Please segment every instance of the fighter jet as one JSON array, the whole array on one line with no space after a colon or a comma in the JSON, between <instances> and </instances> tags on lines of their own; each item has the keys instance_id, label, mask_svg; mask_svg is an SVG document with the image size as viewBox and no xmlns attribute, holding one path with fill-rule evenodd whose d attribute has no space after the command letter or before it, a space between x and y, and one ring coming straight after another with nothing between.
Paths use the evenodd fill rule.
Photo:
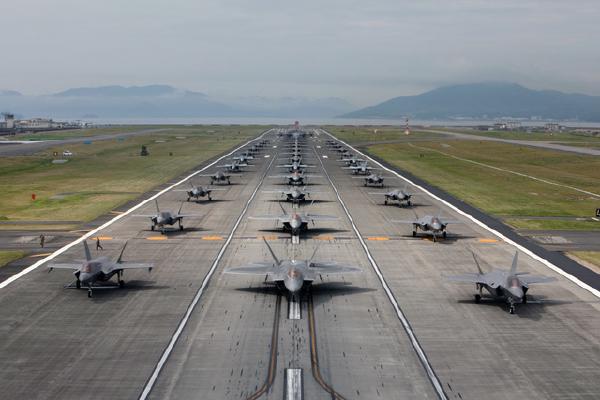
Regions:
<instances>
[{"instance_id":1,"label":"fighter jet","mask_svg":"<svg viewBox=\"0 0 600 400\"><path fill-rule=\"evenodd\" d=\"M307 230L310 221L314 225L316 221L326 221L337 220L339 217L324 215L320 215L305 213L294 213L288 214L281 204L279 204L284 214L278 215L274 215L252 216L248 219L257 220L267 220L279 222L283 225L283 230L291 232L291 236L299 236L300 233Z\"/></svg>"},{"instance_id":2,"label":"fighter jet","mask_svg":"<svg viewBox=\"0 0 600 400\"><path fill-rule=\"evenodd\" d=\"M382 187L384 186L383 182L385 178L375 173L373 173L368 176L364 177L365 182L364 185L365 187L371 185L373 186L378 185ZM358 178L362 179L362 177L355 177Z\"/></svg>"},{"instance_id":3,"label":"fighter jet","mask_svg":"<svg viewBox=\"0 0 600 400\"><path fill-rule=\"evenodd\" d=\"M412 236L416 238L418 229L431 234L434 242L436 242L437 236L440 235L444 238L448 237L447 236L446 228L449 223L461 223L460 221L448 220L443 220L437 216L433 216L427 215L419 219L411 221L403 220L392 220L392 222L399 223L405 223L413 225L413 229Z\"/></svg>"},{"instance_id":4,"label":"fighter jet","mask_svg":"<svg viewBox=\"0 0 600 400\"><path fill-rule=\"evenodd\" d=\"M352 156L353 157L343 158L338 161L343 162L345 162L347 167L352 166L357 166L361 163L366 161L363 159Z\"/></svg>"},{"instance_id":5,"label":"fighter jet","mask_svg":"<svg viewBox=\"0 0 600 400\"><path fill-rule=\"evenodd\" d=\"M198 175L196 176L210 177L212 186L215 183L227 182L228 185L231 184L230 179L230 175L226 175L224 172L219 170L214 174L206 174Z\"/></svg>"},{"instance_id":6,"label":"fighter jet","mask_svg":"<svg viewBox=\"0 0 600 400\"><path fill-rule=\"evenodd\" d=\"M510 270L501 270L495 269L487 273L483 272L477 259L473 253L472 254L479 273L468 273L445 277L450 281L468 283L474 283L480 292L474 295L476 304L481 301L484 287L495 300L505 300L509 305L509 310L510 314L514 314L515 310L515 305L520 303L525 304L527 301L527 293L530 284L553 282L557 279L550 277L529 275L529 272L517 272L518 250L514 256Z\"/></svg>"},{"instance_id":7,"label":"fighter jet","mask_svg":"<svg viewBox=\"0 0 600 400\"><path fill-rule=\"evenodd\" d=\"M251 164L243 163L242 163L236 160L235 160L230 164L225 164L216 166L222 168L223 168L230 172L242 172L242 168L245 167L249 166Z\"/></svg>"},{"instance_id":8,"label":"fighter jet","mask_svg":"<svg viewBox=\"0 0 600 400\"><path fill-rule=\"evenodd\" d=\"M412 204L411 199L413 195L407 192L406 189L395 189L386 193L382 192L369 192L369 194L378 195L384 195L385 197L384 204L386 205L392 201L397 201L399 206L401 206L403 202L406 202L406 205L411 206Z\"/></svg>"},{"instance_id":9,"label":"fighter jet","mask_svg":"<svg viewBox=\"0 0 600 400\"><path fill-rule=\"evenodd\" d=\"M282 196L286 196L286 201L290 201L294 203L298 203L307 199L307 197L310 197L310 192L306 191L306 187L300 188L293 186L286 190L271 190L267 191L266 189L263 193L276 193Z\"/></svg>"},{"instance_id":10,"label":"fighter jet","mask_svg":"<svg viewBox=\"0 0 600 400\"><path fill-rule=\"evenodd\" d=\"M289 172L292 172L301 171L304 169L311 168L315 168L315 166L314 165L310 165L302 164L299 162L293 162L290 164L277 165L277 167L282 168L288 168Z\"/></svg>"},{"instance_id":11,"label":"fighter jet","mask_svg":"<svg viewBox=\"0 0 600 400\"><path fill-rule=\"evenodd\" d=\"M248 152L244 152L244 153L237 155L236 155L231 159L238 161L239 163L246 164L248 160L252 160L255 157Z\"/></svg>"},{"instance_id":12,"label":"fighter jet","mask_svg":"<svg viewBox=\"0 0 600 400\"><path fill-rule=\"evenodd\" d=\"M279 260L267 242L263 239L273 260L272 262L257 262L237 267L226 268L224 272L228 274L254 275L266 277L265 282L273 282L282 290L287 290L290 295L297 295L302 289L308 287L320 275L352 273L363 272L359 267L332 262L328 261L324 262L313 261L317 248L309 260Z\"/></svg>"},{"instance_id":13,"label":"fighter jet","mask_svg":"<svg viewBox=\"0 0 600 400\"><path fill-rule=\"evenodd\" d=\"M187 199L188 203L191 199L195 199L197 202L200 198L207 197L210 202L212 200L211 193L214 190L226 190L224 189L213 189L208 187L200 186L194 186L190 179L189 183L192 189L175 189L179 192L183 191L187 193Z\"/></svg>"},{"instance_id":14,"label":"fighter jet","mask_svg":"<svg viewBox=\"0 0 600 400\"><path fill-rule=\"evenodd\" d=\"M115 275L117 275L119 287L123 287L125 283L122 278L124 270L129 269L145 269L152 270L154 264L122 262L123 254L127 244L127 241L123 247L117 259L113 261L106 257L92 258L86 241L84 239L83 244L85 256L85 261L77 263L52 263L47 266L49 272L55 269L67 269L72 270L76 278L76 287L79 289L83 285L88 287L88 297L92 298L92 285L97 282L104 282L109 280Z\"/></svg>"},{"instance_id":15,"label":"fighter jet","mask_svg":"<svg viewBox=\"0 0 600 400\"><path fill-rule=\"evenodd\" d=\"M360 174L365 175L370 174L370 171L375 168L370 167L366 161L364 162L346 167L342 167L342 169L347 169L352 170L354 174Z\"/></svg>"},{"instance_id":16,"label":"fighter jet","mask_svg":"<svg viewBox=\"0 0 600 400\"><path fill-rule=\"evenodd\" d=\"M321 177L321 175L317 175L307 174L296 171L286 175L272 175L268 178L282 178L287 180L289 185L303 185L307 184L306 179L311 178Z\"/></svg>"},{"instance_id":17,"label":"fighter jet","mask_svg":"<svg viewBox=\"0 0 600 400\"><path fill-rule=\"evenodd\" d=\"M164 234L165 232L165 228L167 225L172 226L178 223L180 231L184 229L182 222L183 217L200 217L200 215L190 214L181 214L181 210L185 202L182 202L180 207L176 214L170 211L161 211L159 208L158 202L159 201L155 200L156 210L156 214L133 215L139 217L146 217L150 218L152 224L151 226L151 230L154 231L156 227L160 228L161 233Z\"/></svg>"}]
</instances>

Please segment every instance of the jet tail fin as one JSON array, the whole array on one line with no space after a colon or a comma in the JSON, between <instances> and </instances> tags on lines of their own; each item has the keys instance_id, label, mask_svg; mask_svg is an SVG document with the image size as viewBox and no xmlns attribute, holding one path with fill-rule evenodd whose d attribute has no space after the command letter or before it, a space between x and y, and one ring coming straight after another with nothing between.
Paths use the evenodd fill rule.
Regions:
<instances>
[{"instance_id":1,"label":"jet tail fin","mask_svg":"<svg viewBox=\"0 0 600 400\"><path fill-rule=\"evenodd\" d=\"M516 251L513 259L510 271L511 275L514 275L516 272L518 260L518 251Z\"/></svg>"},{"instance_id":2,"label":"jet tail fin","mask_svg":"<svg viewBox=\"0 0 600 400\"><path fill-rule=\"evenodd\" d=\"M89 247L88 248L87 241L85 240L83 240L84 251L85 255L87 261L90 261L92 259Z\"/></svg>"},{"instance_id":3,"label":"jet tail fin","mask_svg":"<svg viewBox=\"0 0 600 400\"><path fill-rule=\"evenodd\" d=\"M122 257L124 253L126 247L128 243L128 241L126 241L122 248L116 261L116 263L121 263Z\"/></svg>"},{"instance_id":4,"label":"jet tail fin","mask_svg":"<svg viewBox=\"0 0 600 400\"><path fill-rule=\"evenodd\" d=\"M279 259L278 259L270 246L264 237L263 236L263 240L269 251L277 266L278 264L279 266L280 262Z\"/></svg>"}]
</instances>

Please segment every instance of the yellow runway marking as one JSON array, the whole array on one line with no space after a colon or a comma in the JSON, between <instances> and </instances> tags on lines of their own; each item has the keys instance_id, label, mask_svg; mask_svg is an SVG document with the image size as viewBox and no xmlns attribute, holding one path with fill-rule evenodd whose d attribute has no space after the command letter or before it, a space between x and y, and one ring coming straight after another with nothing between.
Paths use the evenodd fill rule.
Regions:
<instances>
[{"instance_id":1,"label":"yellow runway marking","mask_svg":"<svg viewBox=\"0 0 600 400\"><path fill-rule=\"evenodd\" d=\"M221 236L204 236L203 235L202 240L223 240L223 237Z\"/></svg>"},{"instance_id":2,"label":"yellow runway marking","mask_svg":"<svg viewBox=\"0 0 600 400\"><path fill-rule=\"evenodd\" d=\"M329 235L320 235L315 237L314 238L314 239L319 240L334 240L334 237Z\"/></svg>"},{"instance_id":3,"label":"yellow runway marking","mask_svg":"<svg viewBox=\"0 0 600 400\"><path fill-rule=\"evenodd\" d=\"M258 236L257 239L262 240L262 239L267 240L277 240L278 238L278 236L272 235L268 236Z\"/></svg>"},{"instance_id":4,"label":"yellow runway marking","mask_svg":"<svg viewBox=\"0 0 600 400\"><path fill-rule=\"evenodd\" d=\"M148 240L154 240L156 241L167 240L167 237L165 236L154 236L146 238Z\"/></svg>"},{"instance_id":5,"label":"yellow runway marking","mask_svg":"<svg viewBox=\"0 0 600 400\"><path fill-rule=\"evenodd\" d=\"M28 256L31 258L36 258L45 257L50 255L53 253L43 253L39 254L35 254Z\"/></svg>"},{"instance_id":6,"label":"yellow runway marking","mask_svg":"<svg viewBox=\"0 0 600 400\"><path fill-rule=\"evenodd\" d=\"M496 243L500 241L496 239L483 238L480 238L478 241L481 243Z\"/></svg>"},{"instance_id":7,"label":"yellow runway marking","mask_svg":"<svg viewBox=\"0 0 600 400\"><path fill-rule=\"evenodd\" d=\"M102 236L98 237L94 237L90 239L97 240L95 239L106 240L110 240L114 239L111 237L105 236Z\"/></svg>"},{"instance_id":8,"label":"yellow runway marking","mask_svg":"<svg viewBox=\"0 0 600 400\"><path fill-rule=\"evenodd\" d=\"M376 241L385 241L389 240L389 237L368 237L367 240Z\"/></svg>"}]
</instances>

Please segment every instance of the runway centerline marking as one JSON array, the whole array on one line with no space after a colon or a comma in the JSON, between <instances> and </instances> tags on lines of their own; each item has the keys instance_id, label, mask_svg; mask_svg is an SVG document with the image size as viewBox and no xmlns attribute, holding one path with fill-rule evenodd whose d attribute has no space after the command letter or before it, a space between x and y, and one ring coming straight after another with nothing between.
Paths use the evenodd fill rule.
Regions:
<instances>
[{"instance_id":1,"label":"runway centerline marking","mask_svg":"<svg viewBox=\"0 0 600 400\"><path fill-rule=\"evenodd\" d=\"M98 233L104 229L138 209L151 202L163 194L171 190L177 186L185 182L196 175L208 169L237 152L244 147L255 141L262 139L265 135L274 129L269 129L257 137L248 141L200 169L196 171L172 185L171 185L139 203L98 227L83 235L74 241L67 244L54 252L50 256L38 261L20 272L11 276L0 283L0 289L3 289L15 281L35 270L45 263L55 258L93 235Z\"/></svg>"},{"instance_id":2,"label":"runway centerline marking","mask_svg":"<svg viewBox=\"0 0 600 400\"><path fill-rule=\"evenodd\" d=\"M426 189L395 171L385 166L376 160L326 131L320 128L322 132L350 148L355 152L368 159L373 163L377 165L382 169L394 175L402 180L418 189L432 198L438 201L459 214L465 217L477 225L491 233L505 242L513 246L530 257L568 279L580 287L588 291L600 299L600 291L590 286L576 277L568 273L552 263L520 244L512 240L500 232L492 228L472 215L467 213L451 203L437 196Z\"/></svg>"},{"instance_id":3,"label":"runway centerline marking","mask_svg":"<svg viewBox=\"0 0 600 400\"><path fill-rule=\"evenodd\" d=\"M244 207L230 233L227 239L221 248L209 270L203 280L201 285L185 313L172 337L157 364L152 374L149 378L139 398L141 400L145 400L148 396L157 380L160 373L167 361L190 317L200 299L212 276L216 270L219 263L224 254L234 237L235 232L240 224L254 198L265 179L276 157L273 157L264 172L257 184L253 192L247 201ZM259 138L265 135L263 133Z\"/></svg>"},{"instance_id":4,"label":"runway centerline marking","mask_svg":"<svg viewBox=\"0 0 600 400\"><path fill-rule=\"evenodd\" d=\"M333 182L321 158L318 158L321 164L324 173L335 193L339 202L344 210L358 239L366 254L375 273L378 277L387 296L396 312L396 314L400 321L410 341L413 348L425 370L426 374L440 399L448 400L442 385L434 371L410 324L400 307L393 293L387 283L377 263L371 254L369 249L353 219L353 218L341 197L336 185Z\"/></svg>"}]
</instances>

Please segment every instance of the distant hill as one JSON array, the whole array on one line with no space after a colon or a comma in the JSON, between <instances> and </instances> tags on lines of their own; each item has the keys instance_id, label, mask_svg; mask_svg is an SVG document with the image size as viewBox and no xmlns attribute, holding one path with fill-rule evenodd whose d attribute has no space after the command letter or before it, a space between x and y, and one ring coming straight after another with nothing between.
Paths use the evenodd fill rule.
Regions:
<instances>
[{"instance_id":1,"label":"distant hill","mask_svg":"<svg viewBox=\"0 0 600 400\"><path fill-rule=\"evenodd\" d=\"M342 115L341 118L377 118L400 119L407 116L417 119L444 119L461 118L490 119L507 117L522 118L539 117L543 119L574 120L593 122L600 122L600 96L591 96L580 94L568 94L557 91L547 90L532 90L513 83L499 83L489 82L483 83L456 85L443 87L419 95L396 97L376 105Z\"/></svg>"},{"instance_id":2,"label":"distant hill","mask_svg":"<svg viewBox=\"0 0 600 400\"><path fill-rule=\"evenodd\" d=\"M0 110L14 112L28 117L83 118L89 119L91 115L100 118L183 118L206 117L276 117L287 118L332 117L351 110L355 107L340 98L315 98L291 97L276 98L254 97L219 99L211 97L199 92L184 90L165 85L129 86L109 86L73 88L58 93L41 96L26 96L13 91L0 91Z\"/></svg>"},{"instance_id":3,"label":"distant hill","mask_svg":"<svg viewBox=\"0 0 600 400\"><path fill-rule=\"evenodd\" d=\"M55 94L52 96L65 97L146 97L172 95L182 94L182 91L167 85L158 85L136 86L125 87L123 86L113 85L111 86L91 87L73 88ZM206 96L201 93L185 91L184 94Z\"/></svg>"}]
</instances>

